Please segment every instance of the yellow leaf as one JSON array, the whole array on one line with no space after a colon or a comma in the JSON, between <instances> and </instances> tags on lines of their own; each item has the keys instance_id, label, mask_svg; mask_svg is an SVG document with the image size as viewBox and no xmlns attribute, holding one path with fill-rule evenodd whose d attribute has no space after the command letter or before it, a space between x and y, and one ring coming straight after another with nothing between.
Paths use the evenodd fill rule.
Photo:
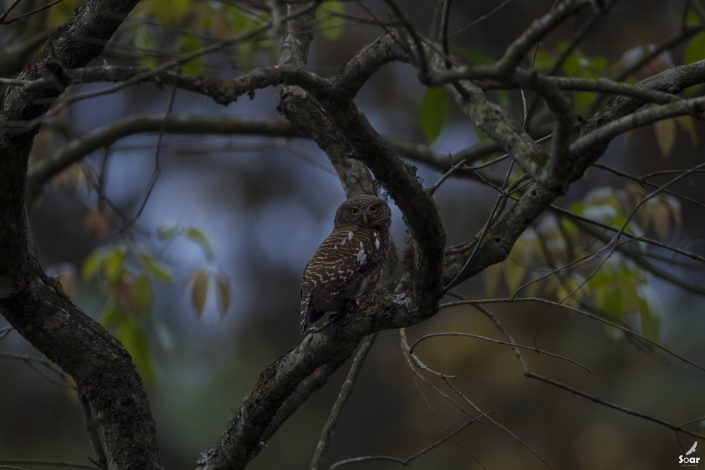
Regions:
<instances>
[{"instance_id":1,"label":"yellow leaf","mask_svg":"<svg viewBox=\"0 0 705 470\"><path fill-rule=\"evenodd\" d=\"M85 260L83 264L82 272L82 276L84 280L88 280L95 276L103 260L94 250Z\"/></svg>"},{"instance_id":2,"label":"yellow leaf","mask_svg":"<svg viewBox=\"0 0 705 470\"><path fill-rule=\"evenodd\" d=\"M498 292L498 286L502 271L501 264L498 263L490 266L485 269L483 277L486 291L488 296L495 296Z\"/></svg>"},{"instance_id":3,"label":"yellow leaf","mask_svg":"<svg viewBox=\"0 0 705 470\"><path fill-rule=\"evenodd\" d=\"M663 156L667 156L672 150L675 139L675 124L673 119L660 120L654 124L654 131L659 148Z\"/></svg>"},{"instance_id":4,"label":"yellow leaf","mask_svg":"<svg viewBox=\"0 0 705 470\"><path fill-rule=\"evenodd\" d=\"M203 270L197 270L192 277L191 294L191 300L194 308L199 316L203 314L208 292L209 284L209 274Z\"/></svg>"},{"instance_id":5,"label":"yellow leaf","mask_svg":"<svg viewBox=\"0 0 705 470\"><path fill-rule=\"evenodd\" d=\"M509 262L504 263L504 271L505 277L510 293L512 294L519 288L521 284L524 279L526 270L523 266Z\"/></svg>"},{"instance_id":6,"label":"yellow leaf","mask_svg":"<svg viewBox=\"0 0 705 470\"><path fill-rule=\"evenodd\" d=\"M672 227L669 207L665 204L657 204L652 210L652 220L654 229L661 239L666 239L670 234Z\"/></svg>"}]
</instances>

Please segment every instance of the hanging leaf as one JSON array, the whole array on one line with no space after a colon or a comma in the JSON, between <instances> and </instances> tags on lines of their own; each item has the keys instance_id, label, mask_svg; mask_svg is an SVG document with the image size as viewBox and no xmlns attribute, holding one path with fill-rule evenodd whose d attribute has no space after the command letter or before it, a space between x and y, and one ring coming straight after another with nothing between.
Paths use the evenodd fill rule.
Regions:
<instances>
[{"instance_id":1,"label":"hanging leaf","mask_svg":"<svg viewBox=\"0 0 705 470\"><path fill-rule=\"evenodd\" d=\"M153 0L149 3L150 7L150 11L155 18L157 18L162 25L174 25L186 17L190 4L189 0Z\"/></svg>"},{"instance_id":2,"label":"hanging leaf","mask_svg":"<svg viewBox=\"0 0 705 470\"><path fill-rule=\"evenodd\" d=\"M659 237L663 240L667 238L671 232L672 228L672 221L670 208L667 204L659 203L653 206L651 210L652 214L651 218L653 225L653 227Z\"/></svg>"},{"instance_id":3,"label":"hanging leaf","mask_svg":"<svg viewBox=\"0 0 705 470\"><path fill-rule=\"evenodd\" d=\"M428 142L432 144L439 136L447 121L449 113L449 105L450 101L447 91L441 87L431 87L426 89L421 101L420 112L421 127Z\"/></svg>"},{"instance_id":4,"label":"hanging leaf","mask_svg":"<svg viewBox=\"0 0 705 470\"><path fill-rule=\"evenodd\" d=\"M231 293L230 286L230 281L228 277L224 272L220 272L216 278L216 282L218 298L218 302L221 319L227 312L228 308L230 304Z\"/></svg>"},{"instance_id":5,"label":"hanging leaf","mask_svg":"<svg viewBox=\"0 0 705 470\"><path fill-rule=\"evenodd\" d=\"M80 2L77 0L65 0L51 7L48 12L47 23L47 27L51 28L55 28L59 26L69 19Z\"/></svg>"},{"instance_id":6,"label":"hanging leaf","mask_svg":"<svg viewBox=\"0 0 705 470\"><path fill-rule=\"evenodd\" d=\"M525 277L526 269L522 266L518 264L508 262L504 264L504 276L510 293L514 294L515 292L520 286Z\"/></svg>"},{"instance_id":7,"label":"hanging leaf","mask_svg":"<svg viewBox=\"0 0 705 470\"><path fill-rule=\"evenodd\" d=\"M344 23L343 19L340 15L345 14L345 7L343 1L338 0L334 0L321 3L316 10L316 16L319 28L326 39L331 40L337 40L342 34L342 27Z\"/></svg>"},{"instance_id":8,"label":"hanging leaf","mask_svg":"<svg viewBox=\"0 0 705 470\"><path fill-rule=\"evenodd\" d=\"M133 35L132 39L135 46L143 51L138 55L138 61L139 65L149 68L153 68L160 64L158 60L152 53L158 49L151 31L148 25L144 24L138 24L133 30Z\"/></svg>"},{"instance_id":9,"label":"hanging leaf","mask_svg":"<svg viewBox=\"0 0 705 470\"><path fill-rule=\"evenodd\" d=\"M208 238L203 231L195 227L188 227L185 233L188 238L193 241L200 245L205 255L208 260L213 260L213 252L212 247Z\"/></svg>"},{"instance_id":10,"label":"hanging leaf","mask_svg":"<svg viewBox=\"0 0 705 470\"><path fill-rule=\"evenodd\" d=\"M179 54L184 55L200 50L203 46L201 39L193 35L180 35L177 41L177 46ZM204 59L202 55L201 55L184 64L182 67L182 72L187 75L198 75L202 72Z\"/></svg>"},{"instance_id":11,"label":"hanging leaf","mask_svg":"<svg viewBox=\"0 0 705 470\"><path fill-rule=\"evenodd\" d=\"M654 131L659 148L663 156L668 156L672 149L675 141L675 135L676 127L673 119L660 120L654 124Z\"/></svg>"},{"instance_id":12,"label":"hanging leaf","mask_svg":"<svg viewBox=\"0 0 705 470\"><path fill-rule=\"evenodd\" d=\"M502 271L502 265L499 263L490 266L483 271L484 275L483 277L486 291L489 296L496 296L498 292L499 280L500 282Z\"/></svg>"},{"instance_id":13,"label":"hanging leaf","mask_svg":"<svg viewBox=\"0 0 705 470\"><path fill-rule=\"evenodd\" d=\"M159 280L170 283L173 282L173 277L168 267L157 261L149 255L145 253L141 253L139 257L140 260L149 273Z\"/></svg>"},{"instance_id":14,"label":"hanging leaf","mask_svg":"<svg viewBox=\"0 0 705 470\"><path fill-rule=\"evenodd\" d=\"M178 233L179 229L179 225L163 225L158 227L157 232L157 238L162 241L168 240L174 237Z\"/></svg>"},{"instance_id":15,"label":"hanging leaf","mask_svg":"<svg viewBox=\"0 0 705 470\"><path fill-rule=\"evenodd\" d=\"M125 318L127 314L118 304L114 304L110 303L104 309L101 315L100 319L100 323L107 328L111 328L115 326L121 322Z\"/></svg>"},{"instance_id":16,"label":"hanging leaf","mask_svg":"<svg viewBox=\"0 0 705 470\"><path fill-rule=\"evenodd\" d=\"M131 303L135 311L139 313L146 314L150 312L152 307L153 293L151 283L146 275L141 275L133 283L131 294Z\"/></svg>"},{"instance_id":17,"label":"hanging leaf","mask_svg":"<svg viewBox=\"0 0 705 470\"><path fill-rule=\"evenodd\" d=\"M207 298L209 283L209 276L207 272L203 270L197 270L192 277L191 288L191 298L192 304L198 316L203 314Z\"/></svg>"},{"instance_id":18,"label":"hanging leaf","mask_svg":"<svg viewBox=\"0 0 705 470\"><path fill-rule=\"evenodd\" d=\"M684 63L693 63L705 58L705 33L701 32L694 36L690 41L686 47L684 53Z\"/></svg>"},{"instance_id":19,"label":"hanging leaf","mask_svg":"<svg viewBox=\"0 0 705 470\"><path fill-rule=\"evenodd\" d=\"M676 123L684 130L685 130L689 137L693 145L697 145L697 134L694 123L694 120L692 116L680 116L675 119Z\"/></svg>"},{"instance_id":20,"label":"hanging leaf","mask_svg":"<svg viewBox=\"0 0 705 470\"><path fill-rule=\"evenodd\" d=\"M124 253L118 251L114 251L105 259L104 264L104 271L105 275L109 281L114 282L121 278L124 271Z\"/></svg>"},{"instance_id":21,"label":"hanging leaf","mask_svg":"<svg viewBox=\"0 0 705 470\"><path fill-rule=\"evenodd\" d=\"M122 343L133 358L141 375L146 382L152 382L155 378L155 374L150 353L149 341L147 336L139 327L133 319L126 317L126 321L122 322L118 328L115 334L118 340Z\"/></svg>"},{"instance_id":22,"label":"hanging leaf","mask_svg":"<svg viewBox=\"0 0 705 470\"><path fill-rule=\"evenodd\" d=\"M86 259L83 264L82 271L82 276L84 280L88 280L94 277L97 273L99 269L102 262L101 256L99 256L98 252L94 251Z\"/></svg>"}]
</instances>

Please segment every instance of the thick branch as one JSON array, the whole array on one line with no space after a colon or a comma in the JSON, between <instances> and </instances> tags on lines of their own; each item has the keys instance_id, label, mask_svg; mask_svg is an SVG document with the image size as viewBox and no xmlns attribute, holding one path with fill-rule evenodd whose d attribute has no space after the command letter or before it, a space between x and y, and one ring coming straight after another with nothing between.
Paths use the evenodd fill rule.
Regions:
<instances>
[{"instance_id":1,"label":"thick branch","mask_svg":"<svg viewBox=\"0 0 705 470\"><path fill-rule=\"evenodd\" d=\"M479 237L467 244L450 248L446 254L446 280L450 282L462 270L456 281L461 281L481 271L489 265L504 260L509 253L513 244L530 223L538 217L553 201L560 193L554 189L546 188L534 182L527 187L518 201L490 227L479 248L474 249ZM571 146L571 160L570 171L566 176L566 184L574 181L582 176L583 172L603 155L611 139L615 136L614 127L623 125L621 119L631 120L629 115L645 103L639 99L620 96L611 100L582 127L580 139ZM672 68L643 81L636 85L651 90L673 94L705 80L705 60L694 63ZM681 100L658 107L653 112L662 117L699 111L701 103L695 100ZM640 116L648 118L651 111L647 109ZM477 255L467 264L468 258L473 251ZM637 117L633 123L640 122L641 117ZM587 146L588 139L592 140L592 144Z\"/></svg>"},{"instance_id":2,"label":"thick branch","mask_svg":"<svg viewBox=\"0 0 705 470\"><path fill-rule=\"evenodd\" d=\"M306 70L291 66L274 66L257 68L241 76L228 80L198 76L189 76L170 70L158 70L140 67L110 66L106 65L73 70L66 73L74 83L121 82L132 80L136 77L144 77L141 81L164 85L173 86L209 97L219 104L226 105L235 101L241 96L260 89L281 84L294 84L304 86L309 89L326 90L330 85L328 80Z\"/></svg>"},{"instance_id":3,"label":"thick branch","mask_svg":"<svg viewBox=\"0 0 705 470\"><path fill-rule=\"evenodd\" d=\"M25 211L25 182L28 158L36 128L17 134L0 133L0 245L4 248L0 260L0 310L7 320L34 346L75 379L79 395L88 407L97 427L98 454L110 469L161 469L154 425L147 396L130 356L121 345L98 324L78 310L63 293L58 285L46 277L31 253ZM48 72L57 74L51 86L33 88L13 87L7 93L0 116L0 127L5 127L8 122L39 118L66 86L59 71L83 66L102 52L103 46L137 2L133 0L91 0L82 4L58 34L18 76L20 81L36 81ZM94 41L84 41L88 37Z\"/></svg>"},{"instance_id":4,"label":"thick branch","mask_svg":"<svg viewBox=\"0 0 705 470\"><path fill-rule=\"evenodd\" d=\"M188 134L258 135L263 136L296 137L302 136L288 122L281 120L250 118L241 118L229 116L206 116L172 115L165 119L163 114L138 114L102 127L75 139L52 155L38 162L30 168L28 176L28 193L30 202L36 198L46 182L69 166L79 161L92 152L111 145L118 140L130 135L159 132L167 133Z\"/></svg>"}]
</instances>

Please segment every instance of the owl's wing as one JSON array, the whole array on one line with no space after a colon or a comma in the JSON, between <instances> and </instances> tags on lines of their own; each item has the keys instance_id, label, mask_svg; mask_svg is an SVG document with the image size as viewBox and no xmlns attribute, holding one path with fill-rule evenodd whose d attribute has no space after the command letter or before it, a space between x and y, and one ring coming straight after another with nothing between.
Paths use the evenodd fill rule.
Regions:
<instances>
[{"instance_id":1,"label":"owl's wing","mask_svg":"<svg viewBox=\"0 0 705 470\"><path fill-rule=\"evenodd\" d=\"M334 230L321 244L304 269L300 294L301 308L300 313L302 328L315 321L326 313L326 309L331 307L350 284L355 282L355 278L363 273L358 262L357 255L359 249L354 228L339 228Z\"/></svg>"}]
</instances>

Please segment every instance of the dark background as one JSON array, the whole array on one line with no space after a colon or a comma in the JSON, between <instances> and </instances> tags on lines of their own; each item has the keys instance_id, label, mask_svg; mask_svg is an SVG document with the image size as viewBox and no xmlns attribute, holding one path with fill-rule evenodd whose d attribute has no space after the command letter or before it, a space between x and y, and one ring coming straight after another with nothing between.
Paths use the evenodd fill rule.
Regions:
<instances>
[{"instance_id":1,"label":"dark background","mask_svg":"<svg viewBox=\"0 0 705 470\"><path fill-rule=\"evenodd\" d=\"M85 219L96 199L83 188L75 192L66 184L49 187L30 215L35 245L45 267L74 266L77 271L93 248L122 239L149 248L171 267L177 278L172 285L157 283L153 315L163 327L162 337L151 340L156 379L148 385L165 463L169 469L190 468L200 452L213 445L261 369L298 342L298 282L304 263L331 228L333 213L345 195L326 157L310 142L298 140L164 135L161 152L162 173L144 211L129 236L101 237L87 232ZM523 377L511 349L462 337L429 341L418 352L431 367L459 376L455 382L476 404L539 452L556 469L675 469L682 448L674 432ZM597 324L556 309L519 304L491 308L521 344L534 344L588 364L595 374L527 351L527 361L541 373L612 402L678 424L705 414L704 374L669 357L637 348ZM439 415L452 429L465 419L455 408L423 384L417 386L400 350L397 331L380 334L337 428L327 460L381 453L405 458L443 436ZM0 358L0 457L81 460L92 454L79 403L70 391L44 380L23 363ZM590 33L580 49L616 63L628 49L660 42L677 31L685 1L622 1ZM413 469L542 468L542 463L505 432L490 424L474 423L450 442L414 461ZM409 66L385 66L363 89L356 102L379 131L390 137L423 142L417 109L424 89ZM345 366L283 426L251 465L253 469L305 468L345 372ZM651 278L661 311L660 343L695 361L705 362L703 300ZM140 135L116 142L109 161L108 197L130 214L135 212L144 197L152 169L157 135ZM680 131L673 152L666 158L658 150L651 127L615 140L602 161L638 175L662 168L685 168L701 161L701 148ZM79 134L138 112L166 112L170 92L144 85L73 105L62 119ZM454 49L498 57L512 39L552 5L551 1L515 1L489 18L452 37ZM451 244L469 239L480 227L494 202L494 194L473 181L448 181L436 195ZM325 75L333 72L380 32L376 27L355 24L333 43L317 38L312 48L311 69ZM276 95L270 89L225 108L179 90L172 113L276 117ZM211 296L201 318L194 313L187 283L194 268L224 269L232 281L232 305L222 319ZM411 338L435 331L465 331L497 337L493 325L469 307L448 310L408 332ZM216 260L209 264L197 246L182 239L166 247L153 236L157 227L174 223L200 227L212 241ZM432 148L451 154L479 140L470 123L453 109L452 119ZM703 254L703 219L694 205L682 205L683 228L669 241ZM600 186L624 187L625 182L594 169L563 198L564 206ZM494 9L496 2L453 2L452 32ZM89 315L97 316L103 297L96 283L82 283L75 299ZM585 20L584 15L570 20L540 45L551 52ZM414 24L426 32L433 2L423 0L407 10ZM696 200L705 200L701 175L693 174L675 187ZM32 353L31 348L14 333L0 342L1 350ZM467 282L460 291L476 299L487 295L481 275ZM399 211L394 207L393 234L399 248L406 236ZM418 164L424 183L430 186L441 173ZM399 465L384 462L360 464L359 468L388 469ZM512 112L520 113L518 94L510 94ZM683 49L672 50L672 61L681 63ZM88 161L99 166L103 152L96 152ZM418 391L426 393L435 411L431 412ZM699 141L704 138L702 125L696 124ZM682 446L690 447L692 439L684 436ZM227 151L212 150L227 144Z\"/></svg>"}]
</instances>

